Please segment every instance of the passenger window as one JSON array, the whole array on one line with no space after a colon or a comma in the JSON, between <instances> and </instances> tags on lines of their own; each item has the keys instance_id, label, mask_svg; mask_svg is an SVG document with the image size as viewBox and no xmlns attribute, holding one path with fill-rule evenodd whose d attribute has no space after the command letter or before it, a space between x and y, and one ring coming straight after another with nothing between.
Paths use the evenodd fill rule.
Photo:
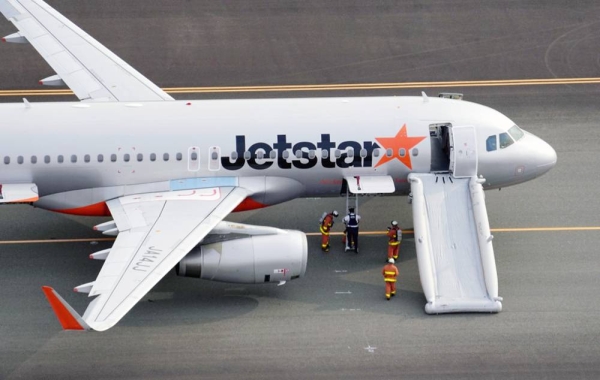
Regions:
<instances>
[{"instance_id":1,"label":"passenger window","mask_svg":"<svg viewBox=\"0 0 600 380\"><path fill-rule=\"evenodd\" d=\"M509 137L508 133L501 133L499 136L500 148L503 149L513 144L514 142L510 136Z\"/></svg>"},{"instance_id":2,"label":"passenger window","mask_svg":"<svg viewBox=\"0 0 600 380\"><path fill-rule=\"evenodd\" d=\"M340 158L341 156L341 151L338 149L336 149L335 152L335 156L336 158Z\"/></svg>"},{"instance_id":3,"label":"passenger window","mask_svg":"<svg viewBox=\"0 0 600 380\"><path fill-rule=\"evenodd\" d=\"M316 156L316 151L314 150L310 150L309 153L309 159L314 159Z\"/></svg>"},{"instance_id":4,"label":"passenger window","mask_svg":"<svg viewBox=\"0 0 600 380\"><path fill-rule=\"evenodd\" d=\"M373 157L379 157L380 153L380 149L377 148L373 150Z\"/></svg>"},{"instance_id":5,"label":"passenger window","mask_svg":"<svg viewBox=\"0 0 600 380\"><path fill-rule=\"evenodd\" d=\"M283 159L287 159L286 160L288 159L290 154L289 155L289 150L288 152L287 150L283 152L282 155Z\"/></svg>"},{"instance_id":6,"label":"passenger window","mask_svg":"<svg viewBox=\"0 0 600 380\"><path fill-rule=\"evenodd\" d=\"M72 155L71 158L71 162L73 163L77 163L77 157L76 155Z\"/></svg>"},{"instance_id":7,"label":"passenger window","mask_svg":"<svg viewBox=\"0 0 600 380\"><path fill-rule=\"evenodd\" d=\"M238 153L234 151L235 152L232 152L230 157L232 161L233 160L237 160L238 158Z\"/></svg>"},{"instance_id":8,"label":"passenger window","mask_svg":"<svg viewBox=\"0 0 600 380\"><path fill-rule=\"evenodd\" d=\"M278 156L277 155L276 151L272 150L270 153L270 159L274 159Z\"/></svg>"},{"instance_id":9,"label":"passenger window","mask_svg":"<svg viewBox=\"0 0 600 380\"><path fill-rule=\"evenodd\" d=\"M163 156L163 160L165 161L169 161L169 155L168 153L164 153Z\"/></svg>"},{"instance_id":10,"label":"passenger window","mask_svg":"<svg viewBox=\"0 0 600 380\"><path fill-rule=\"evenodd\" d=\"M24 160L22 156L18 156L17 159L17 163L19 164L23 164Z\"/></svg>"},{"instance_id":11,"label":"passenger window","mask_svg":"<svg viewBox=\"0 0 600 380\"><path fill-rule=\"evenodd\" d=\"M322 151L321 155L323 159L327 159L329 156L329 151L327 150L322 150L321 153Z\"/></svg>"},{"instance_id":12,"label":"passenger window","mask_svg":"<svg viewBox=\"0 0 600 380\"><path fill-rule=\"evenodd\" d=\"M84 162L89 163L90 161L90 156L91 155L87 154L84 156Z\"/></svg>"},{"instance_id":13,"label":"passenger window","mask_svg":"<svg viewBox=\"0 0 600 380\"><path fill-rule=\"evenodd\" d=\"M256 158L259 159L263 159L264 157L264 152L262 151L258 151L256 154Z\"/></svg>"},{"instance_id":14,"label":"passenger window","mask_svg":"<svg viewBox=\"0 0 600 380\"><path fill-rule=\"evenodd\" d=\"M182 153L177 153L176 155L176 159L177 161L181 161L182 159Z\"/></svg>"},{"instance_id":15,"label":"passenger window","mask_svg":"<svg viewBox=\"0 0 600 380\"><path fill-rule=\"evenodd\" d=\"M190 156L191 160L193 161L197 161L197 158L198 156L196 152L192 152ZM213 159L216 159L216 152L212 152L214 153L213 157L214 155Z\"/></svg>"},{"instance_id":16,"label":"passenger window","mask_svg":"<svg viewBox=\"0 0 600 380\"><path fill-rule=\"evenodd\" d=\"M58 155L57 157L57 161L58 163L62 163L64 162L64 158L63 155Z\"/></svg>"},{"instance_id":17,"label":"passenger window","mask_svg":"<svg viewBox=\"0 0 600 380\"><path fill-rule=\"evenodd\" d=\"M296 158L302 158L302 152L301 150L297 150L295 153Z\"/></svg>"},{"instance_id":18,"label":"passenger window","mask_svg":"<svg viewBox=\"0 0 600 380\"><path fill-rule=\"evenodd\" d=\"M36 164L37 162L37 157L35 156L31 156L31 162L32 164Z\"/></svg>"},{"instance_id":19,"label":"passenger window","mask_svg":"<svg viewBox=\"0 0 600 380\"><path fill-rule=\"evenodd\" d=\"M213 160L217 160L218 156L218 153L214 151L211 154L211 159ZM192 156L193 160L196 160L196 153L193 153Z\"/></svg>"},{"instance_id":20,"label":"passenger window","mask_svg":"<svg viewBox=\"0 0 600 380\"><path fill-rule=\"evenodd\" d=\"M400 147L399 152L400 157L404 157L406 155L406 151L405 148L401 148Z\"/></svg>"},{"instance_id":21,"label":"passenger window","mask_svg":"<svg viewBox=\"0 0 600 380\"><path fill-rule=\"evenodd\" d=\"M8 165L9 163L10 165L10 158L9 156L5 156L4 159L4 164Z\"/></svg>"},{"instance_id":22,"label":"passenger window","mask_svg":"<svg viewBox=\"0 0 600 380\"><path fill-rule=\"evenodd\" d=\"M244 154L244 158L245 160L249 160L251 157L251 153L249 151L245 151Z\"/></svg>"},{"instance_id":23,"label":"passenger window","mask_svg":"<svg viewBox=\"0 0 600 380\"><path fill-rule=\"evenodd\" d=\"M111 162L116 162L117 160L117 155L115 154L111 154Z\"/></svg>"},{"instance_id":24,"label":"passenger window","mask_svg":"<svg viewBox=\"0 0 600 380\"><path fill-rule=\"evenodd\" d=\"M389 147L386 151L386 156L388 157L392 157L393 153L392 149L390 148Z\"/></svg>"},{"instance_id":25,"label":"passenger window","mask_svg":"<svg viewBox=\"0 0 600 380\"><path fill-rule=\"evenodd\" d=\"M418 156L419 152L418 148L413 148L412 151L412 155L414 156Z\"/></svg>"},{"instance_id":26,"label":"passenger window","mask_svg":"<svg viewBox=\"0 0 600 380\"><path fill-rule=\"evenodd\" d=\"M130 160L130 155L128 154L124 154L124 158L123 156L124 162L129 162Z\"/></svg>"},{"instance_id":27,"label":"passenger window","mask_svg":"<svg viewBox=\"0 0 600 380\"><path fill-rule=\"evenodd\" d=\"M496 135L491 135L493 136L489 136L486 141L486 149L488 152L491 151L495 151L497 148L497 140Z\"/></svg>"},{"instance_id":28,"label":"passenger window","mask_svg":"<svg viewBox=\"0 0 600 380\"><path fill-rule=\"evenodd\" d=\"M47 164L49 164L51 161L51 159L49 155L46 155L44 158L44 162Z\"/></svg>"},{"instance_id":29,"label":"passenger window","mask_svg":"<svg viewBox=\"0 0 600 380\"><path fill-rule=\"evenodd\" d=\"M360 157L365 158L367 157L367 150L365 149L361 149L360 152Z\"/></svg>"},{"instance_id":30,"label":"passenger window","mask_svg":"<svg viewBox=\"0 0 600 380\"><path fill-rule=\"evenodd\" d=\"M142 162L143 160L143 154L139 153L137 155L137 160L138 162Z\"/></svg>"},{"instance_id":31,"label":"passenger window","mask_svg":"<svg viewBox=\"0 0 600 380\"><path fill-rule=\"evenodd\" d=\"M347 157L354 157L354 149L350 148L351 149L348 149L347 153Z\"/></svg>"},{"instance_id":32,"label":"passenger window","mask_svg":"<svg viewBox=\"0 0 600 380\"><path fill-rule=\"evenodd\" d=\"M156 155L155 153L151 153L150 156L150 161L154 162L156 159Z\"/></svg>"},{"instance_id":33,"label":"passenger window","mask_svg":"<svg viewBox=\"0 0 600 380\"><path fill-rule=\"evenodd\" d=\"M102 163L104 159L103 155L101 154L100 153L97 157L97 161L100 163Z\"/></svg>"}]
</instances>

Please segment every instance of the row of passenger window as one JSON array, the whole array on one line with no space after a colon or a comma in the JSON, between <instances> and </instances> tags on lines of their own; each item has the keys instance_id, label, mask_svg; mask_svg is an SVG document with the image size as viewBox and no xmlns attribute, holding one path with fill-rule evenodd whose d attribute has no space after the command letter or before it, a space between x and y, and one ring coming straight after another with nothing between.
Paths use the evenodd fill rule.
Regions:
<instances>
[{"instance_id":1,"label":"row of passenger window","mask_svg":"<svg viewBox=\"0 0 600 380\"><path fill-rule=\"evenodd\" d=\"M256 154L256 159L265 159L265 151L259 150ZM122 156L123 162L130 162L133 156L127 153ZM59 154L56 158L56 162L61 164L65 162L65 156ZM243 159L248 160L252 158L252 154L249 150L243 153ZM46 155L42 158L44 163L49 164L53 161L50 155ZM77 163L79 159L79 155L70 155L70 163ZM312 159L316 157L316 150L308 150L308 158ZM138 162L144 161L144 156L141 152L134 156ZM366 149L359 150L359 156L363 158L367 157L368 153ZM91 155L87 154L83 156L83 162L88 163L92 161ZM96 158L97 162L101 163L105 161L104 154L98 154ZM296 158L303 158L303 153L307 153L306 151L298 150L295 153ZM342 154L342 150L336 149L334 152L334 158L340 158ZM277 152L273 149L269 155L269 159L277 159ZM38 159L35 155L30 157L30 164L38 164ZM19 164L23 164L26 159L22 156L18 156L15 161ZM325 159L329 157L329 150L322 150L321 157ZM117 162L118 158L117 154L111 154L109 158L111 162ZM405 148L400 148L398 153L402 158L407 154ZM354 149L349 149L345 152L348 157L354 157ZM198 157L196 152L191 152L190 157L191 161L196 161ZM152 163L157 160L157 155L153 153L149 155L149 159ZM175 159L180 162L183 158L183 153L175 153ZM388 148L385 152L386 157L392 157L393 153L392 149ZM380 149L373 149L373 157L380 157ZM164 153L162 157L162 161L169 161L170 157L169 153ZM11 156L5 156L3 162L7 165L11 163ZM290 156L290 152L286 150L281 156L287 160ZM230 158L236 160L238 157L238 152L232 152ZM216 152L212 152L211 159L215 160L219 157ZM415 148L411 150L413 156L418 156L418 149Z\"/></svg>"},{"instance_id":2,"label":"row of passenger window","mask_svg":"<svg viewBox=\"0 0 600 380\"><path fill-rule=\"evenodd\" d=\"M123 162L130 162L132 159L132 155L125 153L122 157ZM56 158L56 163L65 163L65 156L59 154ZM44 163L49 164L53 161L50 155L46 155L42 158ZM77 163L79 159L79 155L70 155L70 163ZM144 160L144 156L141 152L134 156L138 162L142 162ZM29 163L33 164L37 164L39 159L35 155L30 157ZM96 158L97 162L101 163L105 161L105 158L103 154L98 154ZM88 163L92 160L90 154L83 155L83 162ZM117 162L118 158L117 154L112 154L108 157L111 162ZM15 161L19 164L23 164L26 159L22 156L18 156ZM11 156L5 156L3 160L4 164L11 164ZM183 157L182 153L176 153L174 158L178 161L182 161ZM153 162L157 160L157 155L153 153L149 155L149 160ZM164 153L162 157L163 161L169 161L170 157L169 153ZM197 153L193 152L190 157L193 161L197 160Z\"/></svg>"},{"instance_id":3,"label":"row of passenger window","mask_svg":"<svg viewBox=\"0 0 600 380\"><path fill-rule=\"evenodd\" d=\"M314 150L305 151L301 150L297 150L294 154L296 158L303 158L305 153L308 153L308 158L312 159L316 157L316 151ZM355 155L354 149L350 148L344 152L338 149L335 150L333 156L336 158L340 158L343 152L348 157L354 157ZM263 159L267 158L263 150L257 150L255 159ZM357 154L362 158L366 158L368 154L367 149L361 149ZM248 160L252 158L252 153L246 150L243 154L243 159ZM329 150L321 150L321 157L326 160L329 156ZM275 150L271 150L268 159L277 159L277 153ZM400 148L398 152L399 156L405 157L407 153L405 148ZM390 147L385 152L386 157L392 157L394 152ZM373 149L373 157L380 157L380 149ZM282 153L282 157L287 160L290 156L290 152L287 150ZM238 158L238 152L232 152L230 158L234 160ZM418 156L418 149L415 148L411 150L413 156Z\"/></svg>"}]
</instances>

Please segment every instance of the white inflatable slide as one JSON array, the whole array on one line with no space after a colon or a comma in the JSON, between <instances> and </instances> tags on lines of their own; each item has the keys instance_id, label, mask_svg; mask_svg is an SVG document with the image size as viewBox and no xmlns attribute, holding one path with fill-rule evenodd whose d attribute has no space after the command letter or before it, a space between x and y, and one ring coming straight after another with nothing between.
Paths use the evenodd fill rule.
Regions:
<instances>
[{"instance_id":1,"label":"white inflatable slide","mask_svg":"<svg viewBox=\"0 0 600 380\"><path fill-rule=\"evenodd\" d=\"M494 253L482 186L476 177L456 178L449 174L431 174L409 174L409 180L411 184L415 242L420 276L424 293L427 300L425 311L430 314L461 312L499 312L502 308L501 299L498 295L498 283Z\"/></svg>"}]
</instances>

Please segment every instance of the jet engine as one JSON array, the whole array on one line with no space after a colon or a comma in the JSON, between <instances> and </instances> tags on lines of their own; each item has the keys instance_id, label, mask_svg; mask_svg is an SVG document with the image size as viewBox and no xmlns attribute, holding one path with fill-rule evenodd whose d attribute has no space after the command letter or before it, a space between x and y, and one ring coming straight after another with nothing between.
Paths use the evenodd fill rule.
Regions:
<instances>
[{"instance_id":1,"label":"jet engine","mask_svg":"<svg viewBox=\"0 0 600 380\"><path fill-rule=\"evenodd\" d=\"M191 277L223 282L251 284L258 283L278 283L299 278L305 274L307 263L307 242L306 235L299 231L272 229L278 231L276 234L249 236L231 240L197 246L181 261L177 265L175 269L178 276Z\"/></svg>"}]
</instances>

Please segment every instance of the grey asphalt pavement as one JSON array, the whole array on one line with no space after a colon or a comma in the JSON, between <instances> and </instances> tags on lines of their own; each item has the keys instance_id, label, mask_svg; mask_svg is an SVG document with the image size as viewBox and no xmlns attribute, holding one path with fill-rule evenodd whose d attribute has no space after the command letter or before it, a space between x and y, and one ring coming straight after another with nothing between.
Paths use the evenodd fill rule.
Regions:
<instances>
[{"instance_id":1,"label":"grey asphalt pavement","mask_svg":"<svg viewBox=\"0 0 600 380\"><path fill-rule=\"evenodd\" d=\"M321 254L318 237L310 237L307 276L281 287L220 284L169 275L113 329L102 333L62 332L39 287L51 284L81 313L89 300L69 290L95 278L102 264L86 259L91 252L110 247L108 242L0 244L0 379L260 379L399 378L422 379L596 379L600 377L600 271L598 230L493 232L503 310L500 314L425 315L412 235L407 236L401 248L399 296L386 303L380 273L387 243L383 236L362 236L360 254L344 253L336 236L331 253ZM291 1L77 0L48 2L160 86L206 86L350 83L582 77L599 77L600 5L594 1L424 1L415 3L388 1ZM558 165L545 176L523 185L485 193L491 228L600 227L598 190L600 179L599 85L552 86L472 87L453 89L465 93L465 98L500 110L523 128L548 141L558 152ZM107 219L64 216L25 206L0 207L0 241L34 239L99 238L90 227ZM297 200L266 209L231 215L229 220L317 232L317 221L323 209L343 209L343 198ZM38 80L54 73L30 46L0 44L0 90L35 88ZM366 198L360 208L364 231L381 231L394 218L406 229L412 229L412 214L405 198ZM325 93L201 95L223 97L416 95L419 89ZM0 36L14 32L11 23L0 20ZM443 88L425 90L433 95Z\"/></svg>"}]
</instances>

